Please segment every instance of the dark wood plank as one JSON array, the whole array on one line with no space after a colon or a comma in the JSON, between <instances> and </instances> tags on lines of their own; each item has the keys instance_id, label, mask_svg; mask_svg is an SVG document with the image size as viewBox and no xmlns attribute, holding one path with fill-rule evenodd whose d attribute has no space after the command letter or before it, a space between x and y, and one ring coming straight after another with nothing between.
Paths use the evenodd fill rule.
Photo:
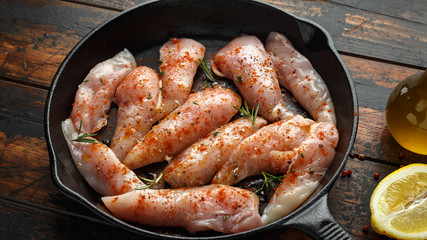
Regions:
<instances>
[{"instance_id":1,"label":"dark wood plank","mask_svg":"<svg viewBox=\"0 0 427 240\"><path fill-rule=\"evenodd\" d=\"M29 86L25 86L4 80L0 78L0 111L3 115L7 115L24 119L24 120L41 123L43 122L43 111L39 111L44 109L45 101L47 94L47 90Z\"/></svg>"},{"instance_id":2,"label":"dark wood plank","mask_svg":"<svg viewBox=\"0 0 427 240\"><path fill-rule=\"evenodd\" d=\"M65 1L82 4L85 4L91 6L119 11L121 11L130 7L138 4L150 2L150 0L129 0L109 1L89 0L63 0Z\"/></svg>"},{"instance_id":3,"label":"dark wood plank","mask_svg":"<svg viewBox=\"0 0 427 240\"><path fill-rule=\"evenodd\" d=\"M392 137L387 127L385 119L385 113L368 108L360 108L360 121L358 129L357 138L353 150L354 154L361 154L365 155L367 159L380 162L386 162L395 166L406 165L412 163L427 163L427 156L413 153L400 146Z\"/></svg>"},{"instance_id":4,"label":"dark wood plank","mask_svg":"<svg viewBox=\"0 0 427 240\"><path fill-rule=\"evenodd\" d=\"M427 9L427 2L423 0L377 0L373 1L355 0L328 0L332 2L337 3L355 8L389 16L396 18L399 18L420 23L427 24L427 12L424 10Z\"/></svg>"},{"instance_id":5,"label":"dark wood plank","mask_svg":"<svg viewBox=\"0 0 427 240\"><path fill-rule=\"evenodd\" d=\"M355 159L349 159L344 170L352 170L352 175L349 177L339 177L335 183L329 194L328 205L331 212L334 217L346 231L350 233L354 239L372 239L379 240L390 239L386 237L378 234L373 231L370 226L370 198L376 186L384 177L399 168L374 162L362 161ZM380 175L380 178L376 181L373 176L377 171ZM369 230L366 234L363 230L364 225L369 226Z\"/></svg>"},{"instance_id":6,"label":"dark wood plank","mask_svg":"<svg viewBox=\"0 0 427 240\"><path fill-rule=\"evenodd\" d=\"M420 70L384 63L353 57L343 56L344 61L349 70L354 82L359 102L359 123L356 141L353 149L356 154L363 154L374 160L384 161L397 166L414 162L418 162L427 163L427 156L418 155L410 152L401 147L392 137L389 133L385 119L385 111L387 100L394 87L405 78L411 75L421 72ZM402 152L405 156L403 159L398 157Z\"/></svg>"},{"instance_id":7,"label":"dark wood plank","mask_svg":"<svg viewBox=\"0 0 427 240\"><path fill-rule=\"evenodd\" d=\"M115 15L117 12L80 5L63 2L42 0L35 3L32 1L14 1L2 2L0 6L0 76L46 88L50 86L50 83L62 61L79 40L95 27L107 19Z\"/></svg>"},{"instance_id":8,"label":"dark wood plank","mask_svg":"<svg viewBox=\"0 0 427 240\"><path fill-rule=\"evenodd\" d=\"M408 21L387 16L383 16L367 11L341 5L337 5L322 1L271 1L276 5L297 15L314 21L323 26L331 35L336 45L338 50L346 53L359 54L365 56L418 66L426 66L427 49L424 47L427 35L427 25Z\"/></svg>"},{"instance_id":9,"label":"dark wood plank","mask_svg":"<svg viewBox=\"0 0 427 240\"><path fill-rule=\"evenodd\" d=\"M2 198L0 194L0 214L1 224L0 239L119 239L123 238L128 239L139 239L141 237L123 230L97 218L85 217L61 211L56 211L37 207L20 201L16 202L16 199L10 198Z\"/></svg>"},{"instance_id":10,"label":"dark wood plank","mask_svg":"<svg viewBox=\"0 0 427 240\"><path fill-rule=\"evenodd\" d=\"M23 0L22 1L4 2L0 12L0 37L0 76L30 83L39 86L48 87L57 69L62 61L75 44L86 34L97 25L118 13L117 12L78 4L54 1L40 1L36 4ZM420 24L412 23L398 19L379 19L368 12L361 12L349 7L339 7L323 2L293 2L273 1L274 4L299 16L306 17L318 22L324 26L332 35L340 51L378 57L394 61L424 66L426 57L425 38L427 31L422 31ZM141 1L113 1L115 7L125 9ZM332 23L328 19L331 14L337 16L337 21ZM106 3L106 1L97 2L92 0L91 4L99 4Z\"/></svg>"},{"instance_id":11,"label":"dark wood plank","mask_svg":"<svg viewBox=\"0 0 427 240\"><path fill-rule=\"evenodd\" d=\"M323 26L331 35L335 43L338 50L347 53L355 54L422 67L427 66L427 50L425 47L427 36L427 28L425 14L419 15L422 21L418 22L387 15L380 15L374 12L355 7L356 4L337 4L326 1L320 1L278 0L265 0L265 1L292 13L298 16L312 20ZM146 0L121 0L115 1L113 5L107 1L97 0L80 0L77 2L123 10L140 3L146 2ZM424 0L417 9L425 9L426 3Z\"/></svg>"},{"instance_id":12,"label":"dark wood plank","mask_svg":"<svg viewBox=\"0 0 427 240\"><path fill-rule=\"evenodd\" d=\"M46 142L44 137L43 120L44 104L47 93L47 90L23 85L0 80L0 183L2 186L0 194L15 197L29 201L51 206L57 206L62 200L55 197L60 193L53 184L50 177L49 158L47 151Z\"/></svg>"},{"instance_id":13,"label":"dark wood plank","mask_svg":"<svg viewBox=\"0 0 427 240\"><path fill-rule=\"evenodd\" d=\"M354 82L360 106L377 110L384 111L389 95L397 84L407 77L423 71L417 69L399 66L391 64L368 60L363 58L344 56L342 56L344 62L347 67Z\"/></svg>"}]
</instances>

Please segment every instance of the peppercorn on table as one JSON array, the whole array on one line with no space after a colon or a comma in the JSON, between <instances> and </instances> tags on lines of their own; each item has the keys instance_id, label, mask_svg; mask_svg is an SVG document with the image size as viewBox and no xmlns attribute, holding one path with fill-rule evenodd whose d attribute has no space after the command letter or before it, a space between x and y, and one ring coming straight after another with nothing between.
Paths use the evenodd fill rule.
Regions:
<instances>
[{"instance_id":1,"label":"peppercorn on table","mask_svg":"<svg viewBox=\"0 0 427 240\"><path fill-rule=\"evenodd\" d=\"M0 0L0 182L2 186L0 192L0 220L1 224L0 239L138 239L142 237L117 227L102 219L78 203L63 195L51 180L48 153L44 132L44 105L51 82L62 61L71 50L84 36L98 25L128 8L145 1L141 0L120 0L114 1L88 0L71 1L47 0L32 1L26 0L10 1ZM286 0L264 1L296 15L317 22L329 32L354 81L359 102L359 123L357 137L343 173L337 180L329 194L328 205L334 218L354 239L389 239L374 232L370 226L370 216L369 201L374 188L388 174L402 166L412 163L427 163L427 155L420 155L404 150L391 136L385 121L385 109L388 97L394 87L406 77L422 72L427 66L427 2L423 0L378 0L368 1L346 0L314 1ZM258 239L311 239L307 235L295 229L273 230L255 237Z\"/></svg>"}]
</instances>

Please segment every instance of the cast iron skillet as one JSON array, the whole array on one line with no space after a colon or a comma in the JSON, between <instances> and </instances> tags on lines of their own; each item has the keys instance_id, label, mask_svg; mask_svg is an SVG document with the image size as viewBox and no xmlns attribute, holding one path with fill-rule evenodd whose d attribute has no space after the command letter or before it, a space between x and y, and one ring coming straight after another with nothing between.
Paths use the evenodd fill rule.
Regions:
<instances>
[{"instance_id":1,"label":"cast iron skillet","mask_svg":"<svg viewBox=\"0 0 427 240\"><path fill-rule=\"evenodd\" d=\"M330 35L320 26L307 20L296 17L276 7L256 1L242 0L164 0L142 4L129 9L97 27L77 44L62 63L53 80L47 99L45 113L45 129L50 158L52 178L65 195L81 203L105 219L129 231L149 237L161 239L181 239L190 237L208 239L224 239L248 237L259 232L286 227L298 228L316 239L350 239L349 235L338 225L330 214L327 205L328 192L344 166L353 144L357 130L358 110L356 95L352 81L343 63L333 45ZM140 63L157 69L158 50L162 44L172 37L184 37L193 38L203 43L207 48L207 58L212 57L217 50L224 46L232 39L242 33L256 35L264 42L270 30L285 34L302 54L306 56L324 79L330 91L336 110L340 139L335 158L319 187L303 205L286 217L265 226L238 234L226 235L218 233L203 233L193 236L178 228L157 228L129 223L115 217L102 205L99 195L90 188L76 170L61 131L61 122L69 116L77 87L93 66L127 47L136 57ZM203 77L199 73L196 78ZM168 236L162 233L168 231Z\"/></svg>"}]
</instances>

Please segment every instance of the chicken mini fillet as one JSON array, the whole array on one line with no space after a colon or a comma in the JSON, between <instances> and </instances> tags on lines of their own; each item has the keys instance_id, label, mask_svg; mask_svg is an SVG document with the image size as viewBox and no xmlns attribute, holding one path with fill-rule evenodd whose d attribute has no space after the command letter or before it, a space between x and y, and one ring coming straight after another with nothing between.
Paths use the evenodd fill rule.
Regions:
<instances>
[{"instance_id":1,"label":"chicken mini fillet","mask_svg":"<svg viewBox=\"0 0 427 240\"><path fill-rule=\"evenodd\" d=\"M93 133L104 127L107 123L107 114L110 108L117 87L132 70L137 66L133 55L126 49L123 50L114 56L114 57L97 64L82 81L78 88L70 117L71 118L76 129L81 128L81 132L86 133Z\"/></svg>"},{"instance_id":2,"label":"chicken mini fillet","mask_svg":"<svg viewBox=\"0 0 427 240\"><path fill-rule=\"evenodd\" d=\"M157 118L159 120L183 104L187 99L191 91L193 80L197 70L199 59L203 59L205 52L205 47L200 43L192 39L184 38L172 38L163 45L160 49L160 69L162 85L161 88L162 89L161 98L159 102L158 110L159 110Z\"/></svg>"},{"instance_id":3,"label":"chicken mini fillet","mask_svg":"<svg viewBox=\"0 0 427 240\"><path fill-rule=\"evenodd\" d=\"M140 187L145 185L136 175L136 174L123 164L119 160L111 149L107 146L89 136L84 137L75 129L71 120L69 119L63 121L61 127L71 155L77 169L92 188L102 196L108 196L122 194L133 190L137 187Z\"/></svg>"},{"instance_id":4,"label":"chicken mini fillet","mask_svg":"<svg viewBox=\"0 0 427 240\"><path fill-rule=\"evenodd\" d=\"M339 135L335 126L329 122L316 122L311 125L306 138L297 147L290 151L281 153L277 157L282 159L282 161L289 161L292 163L281 182L264 210L262 217L263 225L277 220L285 216L293 211L303 203L313 192L319 185L326 173L336 153L335 149L339 140Z\"/></svg>"},{"instance_id":5,"label":"chicken mini fillet","mask_svg":"<svg viewBox=\"0 0 427 240\"><path fill-rule=\"evenodd\" d=\"M119 86L115 94L115 103L119 106L118 110L117 125L111 142L110 147L116 154L117 157L122 161L130 150L137 142L141 138L150 130L152 125L158 120L156 118L157 114L156 107L159 99L160 91L160 79L156 71L148 67L141 66L134 69Z\"/></svg>"},{"instance_id":6,"label":"chicken mini fillet","mask_svg":"<svg viewBox=\"0 0 427 240\"><path fill-rule=\"evenodd\" d=\"M269 55L265 50L263 45L257 37L248 35L236 38L223 48L218 51L212 64L212 68L215 74L226 77L232 80L239 90L243 97L247 102L251 108L255 108L259 104L259 114L265 118L268 122L274 122L283 119L288 119L294 115L285 105L282 95L280 87L274 67Z\"/></svg>"},{"instance_id":7,"label":"chicken mini fillet","mask_svg":"<svg viewBox=\"0 0 427 240\"><path fill-rule=\"evenodd\" d=\"M282 153L294 150L306 137L310 128L314 121L302 117L298 115L288 121L283 120L270 124L260 129L250 136L245 139L237 145L235 147L228 160L220 169L213 178L212 183L232 185L239 182L247 177L267 172L271 174L277 174L286 172L291 164L291 162L280 157Z\"/></svg>"},{"instance_id":8,"label":"chicken mini fillet","mask_svg":"<svg viewBox=\"0 0 427 240\"><path fill-rule=\"evenodd\" d=\"M271 32L268 37L266 43L266 49L270 54L276 70L280 85L288 89L298 101L310 114L316 121L325 122L330 122L336 125L336 118L334 106L328 89L322 78L317 72L308 59L296 50L285 36L276 32Z\"/></svg>"},{"instance_id":9,"label":"chicken mini fillet","mask_svg":"<svg viewBox=\"0 0 427 240\"><path fill-rule=\"evenodd\" d=\"M208 88L190 95L185 103L179 107L163 119L156 125L133 147L124 160L123 163L132 169L140 168L149 164L163 161L181 152L199 139L207 136L210 132L223 125L229 122L233 116L238 112L235 107L239 108L241 104L241 100L240 96L231 90L217 86L213 88Z\"/></svg>"},{"instance_id":10,"label":"chicken mini fillet","mask_svg":"<svg viewBox=\"0 0 427 240\"><path fill-rule=\"evenodd\" d=\"M158 226L182 226L191 233L195 233L199 231L213 230L227 234L232 233L237 233L256 228L261 226L261 218L258 212L259 200L257 196L250 191L234 187L221 185L208 185L203 187L172 189L151 190L153 189L138 190L117 196L103 197L102 200L107 208L116 216L129 221L147 225Z\"/></svg>"},{"instance_id":11,"label":"chicken mini fillet","mask_svg":"<svg viewBox=\"0 0 427 240\"><path fill-rule=\"evenodd\" d=\"M254 123L249 117L243 117L227 124L213 131L205 138L199 140L174 158L164 170L164 179L174 188L189 186L199 186L208 184L216 173L228 159L230 155L239 143L262 127L268 123L262 117L258 117Z\"/></svg>"}]
</instances>

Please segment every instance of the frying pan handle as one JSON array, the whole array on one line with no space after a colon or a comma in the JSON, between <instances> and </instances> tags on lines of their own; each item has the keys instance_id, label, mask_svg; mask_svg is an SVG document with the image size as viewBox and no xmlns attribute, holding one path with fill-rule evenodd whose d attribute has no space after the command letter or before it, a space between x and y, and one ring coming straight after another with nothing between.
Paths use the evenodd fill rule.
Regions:
<instances>
[{"instance_id":1,"label":"frying pan handle","mask_svg":"<svg viewBox=\"0 0 427 240\"><path fill-rule=\"evenodd\" d=\"M327 198L328 194L324 194L321 198L316 201L310 206L301 214L300 214L293 219L291 223L284 225L291 227L301 230L315 239L324 240L350 240L352 239L348 233L338 224L332 216L328 208L327 203Z\"/></svg>"}]
</instances>

